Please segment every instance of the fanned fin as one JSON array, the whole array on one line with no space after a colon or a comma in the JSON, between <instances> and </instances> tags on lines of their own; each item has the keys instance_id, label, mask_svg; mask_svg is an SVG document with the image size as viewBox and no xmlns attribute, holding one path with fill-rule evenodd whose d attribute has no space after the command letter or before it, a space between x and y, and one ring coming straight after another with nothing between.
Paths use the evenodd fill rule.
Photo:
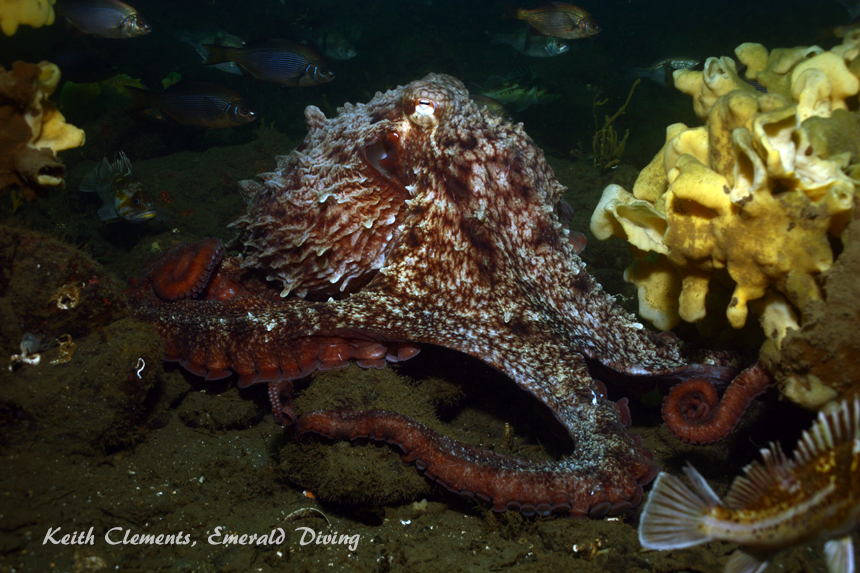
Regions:
<instances>
[{"instance_id":1,"label":"fanned fin","mask_svg":"<svg viewBox=\"0 0 860 573\"><path fill-rule=\"evenodd\" d=\"M769 488L775 484L781 483L787 486L795 481L792 473L795 467L795 462L787 460L778 443L771 442L768 447L760 450L762 456L763 464L757 461L751 463L744 468L745 475L738 476L733 482L726 497L725 503L730 508L739 509L747 506L756 500Z\"/></svg>"},{"instance_id":2,"label":"fanned fin","mask_svg":"<svg viewBox=\"0 0 860 573\"><path fill-rule=\"evenodd\" d=\"M81 192L94 192L101 198L104 203L112 203L114 199L111 187L111 165L107 158L103 158L103 160L96 165L95 169L84 178L80 186Z\"/></svg>"},{"instance_id":3,"label":"fanned fin","mask_svg":"<svg viewBox=\"0 0 860 573\"><path fill-rule=\"evenodd\" d=\"M97 213L102 221L109 221L119 219L119 216L114 206L109 204L106 204L98 209Z\"/></svg>"},{"instance_id":4,"label":"fanned fin","mask_svg":"<svg viewBox=\"0 0 860 573\"><path fill-rule=\"evenodd\" d=\"M733 552L725 566L724 573L762 573L766 568L769 562L765 561L763 562L757 558L739 549Z\"/></svg>"},{"instance_id":5,"label":"fanned fin","mask_svg":"<svg viewBox=\"0 0 860 573\"><path fill-rule=\"evenodd\" d=\"M664 472L659 473L640 518L639 535L640 544L645 548L662 550L688 547L704 543L711 540L701 527L704 518L710 511L713 506L719 504L719 499L703 478L691 465L684 469L693 484L694 492L677 478Z\"/></svg>"},{"instance_id":6,"label":"fanned fin","mask_svg":"<svg viewBox=\"0 0 860 573\"><path fill-rule=\"evenodd\" d=\"M534 68L527 66L519 66L501 78L506 82L509 82L522 79L523 80L533 80L537 78L537 73Z\"/></svg>"},{"instance_id":7,"label":"fanned fin","mask_svg":"<svg viewBox=\"0 0 860 573\"><path fill-rule=\"evenodd\" d=\"M119 151L118 156L114 163L112 167L112 173L116 174L120 174L125 177L132 175L132 169L131 162L123 151Z\"/></svg>"},{"instance_id":8,"label":"fanned fin","mask_svg":"<svg viewBox=\"0 0 860 573\"><path fill-rule=\"evenodd\" d=\"M798 464L804 464L843 443L854 440L860 439L860 396L855 396L853 402L845 399L835 408L826 413L819 412L818 419L811 429L804 432L799 442L793 461Z\"/></svg>"},{"instance_id":9,"label":"fanned fin","mask_svg":"<svg viewBox=\"0 0 860 573\"><path fill-rule=\"evenodd\" d=\"M824 549L826 562L829 573L854 573L855 569L855 564L852 537L848 535L840 539L831 540L825 543Z\"/></svg>"}]
</instances>

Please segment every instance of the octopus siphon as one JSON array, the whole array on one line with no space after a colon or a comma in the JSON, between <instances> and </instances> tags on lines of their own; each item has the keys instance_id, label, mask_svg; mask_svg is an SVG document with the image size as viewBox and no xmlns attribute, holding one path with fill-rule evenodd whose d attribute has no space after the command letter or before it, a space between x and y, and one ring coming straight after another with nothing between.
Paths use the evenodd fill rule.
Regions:
<instances>
[{"instance_id":1,"label":"octopus siphon","mask_svg":"<svg viewBox=\"0 0 860 573\"><path fill-rule=\"evenodd\" d=\"M724 383L737 373L737 365L718 353L687 355L677 338L650 331L613 301L587 272L557 215L564 188L556 179L543 154L521 127L494 116L472 102L462 83L451 76L434 74L374 97L368 104L345 105L333 119L312 105L305 110L309 134L290 155L278 157L276 170L239 184L249 207L233 225L240 231L241 255L229 257L217 238L179 247L149 264L126 292L136 318L155 325L165 341L166 357L211 380L238 373L240 387L266 382L277 421L336 439L370 437L394 444L427 475L457 493L486 500L495 511L518 510L526 514L564 513L574 517L616 515L640 503L643 487L658 474L652 455L626 427L631 421L625 398L616 403L606 398L604 385L593 377L680 381L695 379ZM364 367L379 367L415 356L423 343L444 346L484 360L547 405L572 438L574 454L556 462L534 462L485 450L449 439L398 413L380 411L316 411L297 419L291 405L292 382L314 371L345 367L351 360Z\"/></svg>"}]
</instances>

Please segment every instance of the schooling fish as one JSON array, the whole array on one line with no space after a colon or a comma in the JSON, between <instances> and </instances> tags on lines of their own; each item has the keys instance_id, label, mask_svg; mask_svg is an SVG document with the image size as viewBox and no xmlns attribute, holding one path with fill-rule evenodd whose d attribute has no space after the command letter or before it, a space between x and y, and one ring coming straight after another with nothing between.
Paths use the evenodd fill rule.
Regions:
<instances>
[{"instance_id":1,"label":"schooling fish","mask_svg":"<svg viewBox=\"0 0 860 573\"><path fill-rule=\"evenodd\" d=\"M209 56L204 63L208 66L228 61L234 62L252 76L258 79L290 86L313 86L329 82L334 79L334 73L329 70L321 54L309 47L288 40L270 39L254 44L250 44L236 48L213 45L202 46L209 51Z\"/></svg>"},{"instance_id":2,"label":"schooling fish","mask_svg":"<svg viewBox=\"0 0 860 573\"><path fill-rule=\"evenodd\" d=\"M121 150L117 159L111 164L106 157L98 164L94 170L83 179L80 188L81 192L96 192L105 204L97 212L102 221L114 221L122 218L135 224L155 217L162 219L154 208L152 201L148 198L143 183L133 176L131 164L126 155Z\"/></svg>"},{"instance_id":3,"label":"schooling fish","mask_svg":"<svg viewBox=\"0 0 860 573\"><path fill-rule=\"evenodd\" d=\"M552 57L566 52L570 49L563 41L555 37L539 35L531 32L530 28L526 27L518 31L508 34L497 34L493 36L493 43L499 43L508 44L515 48L519 52L532 57Z\"/></svg>"},{"instance_id":4,"label":"schooling fish","mask_svg":"<svg viewBox=\"0 0 860 573\"><path fill-rule=\"evenodd\" d=\"M587 12L576 6L564 3L554 2L547 6L534 9L518 9L516 15L517 19L526 21L539 32L545 35L566 39L577 39L592 36L600 32L600 28Z\"/></svg>"},{"instance_id":5,"label":"schooling fish","mask_svg":"<svg viewBox=\"0 0 860 573\"><path fill-rule=\"evenodd\" d=\"M132 7L118 0L75 0L68 2L63 2L57 5L57 11L83 33L106 38L132 38L148 34L151 30L150 24Z\"/></svg>"},{"instance_id":6,"label":"schooling fish","mask_svg":"<svg viewBox=\"0 0 860 573\"><path fill-rule=\"evenodd\" d=\"M124 87L136 100L135 107L139 109L155 107L180 124L208 128L225 128L234 127L254 121L258 117L256 113L239 94L228 88L214 84L193 82L180 82L171 86L162 92L154 92L129 86Z\"/></svg>"},{"instance_id":7,"label":"schooling fish","mask_svg":"<svg viewBox=\"0 0 860 573\"><path fill-rule=\"evenodd\" d=\"M853 572L854 556L850 532L857 527L860 514L860 395L851 400L845 400L827 414L821 413L811 429L803 433L792 459L787 459L777 444L761 450L763 464L755 462L745 468L745 474L735 479L723 503L700 474L689 464L684 471L692 485L692 490L674 476L660 472L644 507L639 528L639 541L644 548L664 550L688 547L714 540L733 542L741 546L729 559L724 571L736 573L758 573L764 570L769 559L780 550L818 539L828 539L824 548L829 573Z\"/></svg>"}]
</instances>

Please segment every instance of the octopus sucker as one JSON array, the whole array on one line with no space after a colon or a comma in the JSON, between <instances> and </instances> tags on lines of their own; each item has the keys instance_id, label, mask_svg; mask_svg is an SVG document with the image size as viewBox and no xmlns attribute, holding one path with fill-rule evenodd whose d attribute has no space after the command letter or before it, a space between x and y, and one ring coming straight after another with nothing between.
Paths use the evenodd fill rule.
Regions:
<instances>
[{"instance_id":1,"label":"octopus sucker","mask_svg":"<svg viewBox=\"0 0 860 573\"><path fill-rule=\"evenodd\" d=\"M369 103L346 106L328 120L313 106L306 111L310 132L303 143L258 182L239 182L249 207L232 225L240 231L241 256L223 258L208 274L208 284L225 284L224 296L207 296L222 287L166 288L185 297L159 296L154 284L164 280L162 260L148 265L140 278L132 279L126 295L137 319L153 324L166 341L166 354L200 376L237 370L242 385L266 381L277 422L338 439L370 438L392 443L434 479L456 493L486 500L498 511L512 509L528 514L565 513L577 517L614 515L640 503L643 488L658 472L639 438L626 432L631 416L625 402L611 402L590 368L606 379L670 377L674 382L696 377L725 382L735 367L718 353L694 360L685 355L678 340L644 329L636 318L619 308L586 271L557 216L564 190L540 150L519 125L492 119L471 101L463 84L450 76L431 74L422 79L375 96ZM351 361L370 368L413 357L424 344L442 346L480 358L547 405L573 441L572 456L559 461L537 463L487 451L449 439L400 414L389 412L314 412L297 419L291 404L292 382L316 369L338 368ZM212 242L200 244L201 258L211 260ZM320 204L320 190L332 195Z\"/></svg>"},{"instance_id":2,"label":"octopus sucker","mask_svg":"<svg viewBox=\"0 0 860 573\"><path fill-rule=\"evenodd\" d=\"M208 239L193 245L180 245L159 259L157 267L152 270L153 282L153 288L160 298L167 301L175 300L194 296L200 292L209 284L209 280L213 271L223 256L224 250L219 239Z\"/></svg>"},{"instance_id":3,"label":"octopus sucker","mask_svg":"<svg viewBox=\"0 0 860 573\"><path fill-rule=\"evenodd\" d=\"M314 432L331 439L351 439L366 438L393 444L402 451L404 462L414 462L426 475L454 493L482 499L490 503L495 511L517 510L527 514L563 513L578 516L601 516L629 509L642 498L641 484L634 481L624 485L632 490L629 499L612 499L613 492L602 491L600 501L585 500L576 490L586 486L598 491L604 488L599 469L589 460L577 459L575 463L548 464L532 462L467 445L448 438L407 417L385 411L339 412L311 412L298 419L297 430L301 433ZM646 463L642 479L654 479ZM480 489L475 489L473 484L480 484Z\"/></svg>"}]
</instances>

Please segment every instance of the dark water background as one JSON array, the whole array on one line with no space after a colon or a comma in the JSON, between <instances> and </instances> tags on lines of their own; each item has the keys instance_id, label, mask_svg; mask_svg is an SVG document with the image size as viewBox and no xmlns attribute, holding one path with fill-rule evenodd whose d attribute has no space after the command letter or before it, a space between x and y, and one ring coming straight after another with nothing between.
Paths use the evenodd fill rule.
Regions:
<instances>
[{"instance_id":1,"label":"dark water background","mask_svg":"<svg viewBox=\"0 0 860 573\"><path fill-rule=\"evenodd\" d=\"M453 75L466 83L483 83L490 75L504 75L519 67L529 65L560 99L545 105L535 105L516 116L541 146L562 155L593 133L592 88L600 88L616 105L624 102L630 83L621 71L624 66L646 67L665 56L731 56L738 43L759 42L770 48L817 44L827 49L840 41L831 34L832 28L852 21L844 7L835 1L698 2L604 1L582 5L602 27L601 33L591 38L569 41L570 52L551 58L529 58L506 45L490 43L492 33L516 31L525 23L503 16L518 7L514 3L470 0L336 1L185 0L176 2L140 0L133 5L154 25L151 34L127 41L76 36L59 17L53 26L36 30L23 26L13 38L0 38L0 64L7 66L17 58L35 62L58 51L85 50L104 55L121 71L155 89L170 72L177 72L185 79L222 83L244 95L268 122L272 120L298 138L303 130L302 109L310 103L331 111L344 102L367 101L374 92L410 82L431 71ZM304 89L291 89L230 74L203 66L193 48L174 39L173 30L222 29L249 41L267 38L301 39L326 25L354 33L358 57L330 63L338 78L330 84ZM619 128L634 128L629 145L628 162L641 168L660 145L650 139L670 122L694 122L687 97L648 81L641 86ZM175 143L168 140L159 153L180 151L196 141L180 136ZM73 108L66 115L82 124L91 117L77 117ZM232 138L250 137L248 129Z\"/></svg>"}]
</instances>

